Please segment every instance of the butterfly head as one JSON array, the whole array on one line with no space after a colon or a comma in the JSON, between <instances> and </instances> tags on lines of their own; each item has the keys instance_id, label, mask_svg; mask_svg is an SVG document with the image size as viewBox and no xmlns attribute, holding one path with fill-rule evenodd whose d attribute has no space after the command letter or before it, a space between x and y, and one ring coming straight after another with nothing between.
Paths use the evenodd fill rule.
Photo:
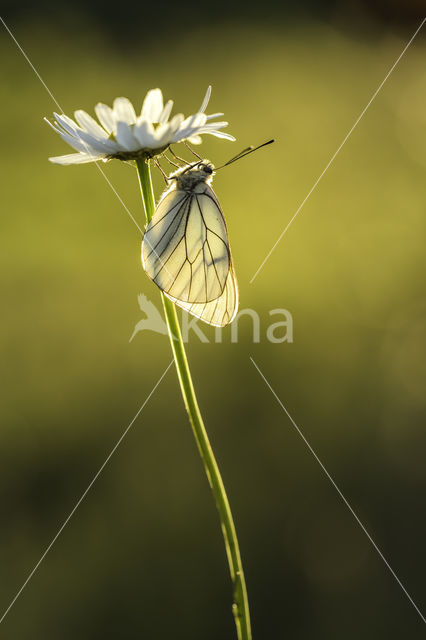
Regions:
<instances>
[{"instance_id":1,"label":"butterfly head","mask_svg":"<svg viewBox=\"0 0 426 640\"><path fill-rule=\"evenodd\" d=\"M207 176L209 176L213 174L214 170L214 166L208 161L202 161L198 166L198 170L202 172Z\"/></svg>"},{"instance_id":2,"label":"butterfly head","mask_svg":"<svg viewBox=\"0 0 426 640\"><path fill-rule=\"evenodd\" d=\"M201 183L205 183L210 184L212 180L214 172L214 165L207 160L202 160L202 161L184 168L180 169L170 176L168 180L176 180L176 187L181 190L191 190Z\"/></svg>"}]
</instances>

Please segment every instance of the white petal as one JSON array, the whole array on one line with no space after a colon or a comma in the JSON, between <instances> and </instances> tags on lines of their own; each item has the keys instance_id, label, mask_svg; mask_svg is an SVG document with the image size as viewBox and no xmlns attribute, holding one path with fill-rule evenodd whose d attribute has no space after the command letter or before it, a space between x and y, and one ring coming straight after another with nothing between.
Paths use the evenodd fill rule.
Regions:
<instances>
[{"instance_id":1,"label":"white petal","mask_svg":"<svg viewBox=\"0 0 426 640\"><path fill-rule=\"evenodd\" d=\"M235 141L235 137L230 134L219 131L221 129L228 126L228 122L207 123L203 126L193 130L192 132L187 134L188 136L192 134L198 135L206 134L210 134L220 138L226 139L230 140Z\"/></svg>"},{"instance_id":2,"label":"white petal","mask_svg":"<svg viewBox=\"0 0 426 640\"><path fill-rule=\"evenodd\" d=\"M212 87L209 85L207 89L206 93L201 106L198 112L203 114L209 102L211 94Z\"/></svg>"},{"instance_id":3,"label":"white petal","mask_svg":"<svg viewBox=\"0 0 426 640\"><path fill-rule=\"evenodd\" d=\"M229 123L225 121L221 121L223 122L207 123L201 126L199 126L200 132L202 129L203 133L205 131L216 129L220 129L226 127Z\"/></svg>"},{"instance_id":4,"label":"white petal","mask_svg":"<svg viewBox=\"0 0 426 640\"><path fill-rule=\"evenodd\" d=\"M58 127L56 127L46 118L44 118L54 131L59 134L64 141L78 151L87 152L87 144L81 140L77 131L72 130L72 134L70 134ZM56 117L61 121L61 117L56 114Z\"/></svg>"},{"instance_id":5,"label":"white petal","mask_svg":"<svg viewBox=\"0 0 426 640\"><path fill-rule=\"evenodd\" d=\"M106 138L106 136L100 140L96 137L88 133L77 126L72 119L64 115L59 116L57 113L56 116L57 120L66 131L64 132L57 130L63 140L78 151L82 151L90 154L94 151L96 154L101 153L105 155L115 153L118 149L118 148L115 142Z\"/></svg>"},{"instance_id":6,"label":"white petal","mask_svg":"<svg viewBox=\"0 0 426 640\"><path fill-rule=\"evenodd\" d=\"M207 115L206 117L207 121L212 119L215 118L220 117L224 115L224 113L214 113L216 114Z\"/></svg>"},{"instance_id":7,"label":"white petal","mask_svg":"<svg viewBox=\"0 0 426 640\"><path fill-rule=\"evenodd\" d=\"M171 138L171 142L176 143L189 139L189 137L188 133L179 129L174 133L173 133Z\"/></svg>"},{"instance_id":8,"label":"white petal","mask_svg":"<svg viewBox=\"0 0 426 640\"><path fill-rule=\"evenodd\" d=\"M156 128L154 133L156 141L156 146L153 148L159 148L165 146L167 146L172 139L173 133L173 129L171 123L170 123L160 125Z\"/></svg>"},{"instance_id":9,"label":"white petal","mask_svg":"<svg viewBox=\"0 0 426 640\"><path fill-rule=\"evenodd\" d=\"M116 129L115 122L112 109L107 105L102 103L98 103L95 107L95 111L98 118L102 125L109 134L115 133Z\"/></svg>"},{"instance_id":10,"label":"white petal","mask_svg":"<svg viewBox=\"0 0 426 640\"><path fill-rule=\"evenodd\" d=\"M57 122L59 124L71 135L76 136L80 128L73 120L64 114L60 115L55 112L54 111L54 115Z\"/></svg>"},{"instance_id":11,"label":"white petal","mask_svg":"<svg viewBox=\"0 0 426 640\"><path fill-rule=\"evenodd\" d=\"M189 138L187 138L188 142L191 144L195 144L197 145L202 143L202 139L200 136L196 135Z\"/></svg>"},{"instance_id":12,"label":"white petal","mask_svg":"<svg viewBox=\"0 0 426 640\"><path fill-rule=\"evenodd\" d=\"M134 135L130 126L128 123L121 121L117 123L117 129L116 138L117 142L123 150L128 151L134 151L140 148L140 144L137 139Z\"/></svg>"},{"instance_id":13,"label":"white petal","mask_svg":"<svg viewBox=\"0 0 426 640\"><path fill-rule=\"evenodd\" d=\"M158 123L160 119L163 109L163 100L162 93L160 89L153 89L148 92L145 98L142 109L141 114L141 118L148 121L152 123Z\"/></svg>"},{"instance_id":14,"label":"white petal","mask_svg":"<svg viewBox=\"0 0 426 640\"><path fill-rule=\"evenodd\" d=\"M236 138L230 134L220 131L213 130L209 131L202 132L202 133L212 135L219 138L228 140L232 141L236 141Z\"/></svg>"},{"instance_id":15,"label":"white petal","mask_svg":"<svg viewBox=\"0 0 426 640\"><path fill-rule=\"evenodd\" d=\"M128 99L123 97L119 97L114 100L113 108L115 120L117 122L124 122L128 124L134 124L136 121L136 116L134 108L132 104Z\"/></svg>"},{"instance_id":16,"label":"white petal","mask_svg":"<svg viewBox=\"0 0 426 640\"><path fill-rule=\"evenodd\" d=\"M201 140L199 135L207 134L212 135L219 138L226 139L232 141L236 141L235 137L227 133L213 129L199 128L201 129L195 129L191 131L185 130L180 129L173 134L171 141L175 143L180 142L186 139L193 143L198 144Z\"/></svg>"},{"instance_id":17,"label":"white petal","mask_svg":"<svg viewBox=\"0 0 426 640\"><path fill-rule=\"evenodd\" d=\"M115 153L120 149L115 141L107 139L100 140L82 130L78 132L79 138L85 146L84 150L91 153L93 149L96 153L102 153L106 155Z\"/></svg>"},{"instance_id":18,"label":"white petal","mask_svg":"<svg viewBox=\"0 0 426 640\"><path fill-rule=\"evenodd\" d=\"M88 144L82 140L76 137L69 135L68 133L59 131L59 134L64 141L78 151L85 152L85 153L95 151L90 149Z\"/></svg>"},{"instance_id":19,"label":"white petal","mask_svg":"<svg viewBox=\"0 0 426 640\"><path fill-rule=\"evenodd\" d=\"M102 139L107 139L108 136L105 130L88 114L82 110L77 110L74 114L76 120L80 126L84 130L95 137Z\"/></svg>"},{"instance_id":20,"label":"white petal","mask_svg":"<svg viewBox=\"0 0 426 640\"><path fill-rule=\"evenodd\" d=\"M177 130L182 124L184 121L184 115L182 114L178 114L174 116L170 122L170 124L173 130Z\"/></svg>"},{"instance_id":21,"label":"white petal","mask_svg":"<svg viewBox=\"0 0 426 640\"><path fill-rule=\"evenodd\" d=\"M182 128L186 127L191 128L199 127L204 125L205 124L207 120L207 116L203 113L197 113L187 118L182 124Z\"/></svg>"},{"instance_id":22,"label":"white petal","mask_svg":"<svg viewBox=\"0 0 426 640\"><path fill-rule=\"evenodd\" d=\"M155 148L156 141L154 129L151 122L138 118L139 123L135 125L133 133L139 142L142 148Z\"/></svg>"},{"instance_id":23,"label":"white petal","mask_svg":"<svg viewBox=\"0 0 426 640\"><path fill-rule=\"evenodd\" d=\"M87 154L81 153L74 154L70 154L54 157L50 157L49 160L53 163L63 165L77 164L93 162L100 160L103 156L95 156Z\"/></svg>"},{"instance_id":24,"label":"white petal","mask_svg":"<svg viewBox=\"0 0 426 640\"><path fill-rule=\"evenodd\" d=\"M166 104L160 116L159 121L160 124L163 124L167 122L171 112L173 105L173 101L169 100Z\"/></svg>"},{"instance_id":25,"label":"white petal","mask_svg":"<svg viewBox=\"0 0 426 640\"><path fill-rule=\"evenodd\" d=\"M197 113L189 117L183 121L181 125L179 130L184 137L190 136L191 134L195 134L197 129L203 127L206 123L206 118L205 114L201 113Z\"/></svg>"},{"instance_id":26,"label":"white petal","mask_svg":"<svg viewBox=\"0 0 426 640\"><path fill-rule=\"evenodd\" d=\"M174 132L171 137L171 142L173 143L177 143L183 140L186 140L188 136L183 134L182 133L180 130L178 130Z\"/></svg>"},{"instance_id":27,"label":"white petal","mask_svg":"<svg viewBox=\"0 0 426 640\"><path fill-rule=\"evenodd\" d=\"M57 133L61 133L61 131L55 124L57 125L57 123L53 124L49 121L47 117L43 117L44 121Z\"/></svg>"}]
</instances>

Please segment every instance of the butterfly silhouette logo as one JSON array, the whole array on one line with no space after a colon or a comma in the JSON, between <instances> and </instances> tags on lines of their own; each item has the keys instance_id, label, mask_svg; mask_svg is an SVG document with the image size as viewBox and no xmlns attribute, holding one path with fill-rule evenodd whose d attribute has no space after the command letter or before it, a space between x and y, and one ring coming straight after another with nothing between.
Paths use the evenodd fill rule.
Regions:
<instances>
[{"instance_id":1,"label":"butterfly silhouette logo","mask_svg":"<svg viewBox=\"0 0 426 640\"><path fill-rule=\"evenodd\" d=\"M168 335L168 331L167 326L161 314L153 303L143 294L138 294L138 302L140 309L145 315L146 317L142 319L135 325L134 330L129 340L129 344L133 340L137 333L148 330L165 335Z\"/></svg>"}]
</instances>

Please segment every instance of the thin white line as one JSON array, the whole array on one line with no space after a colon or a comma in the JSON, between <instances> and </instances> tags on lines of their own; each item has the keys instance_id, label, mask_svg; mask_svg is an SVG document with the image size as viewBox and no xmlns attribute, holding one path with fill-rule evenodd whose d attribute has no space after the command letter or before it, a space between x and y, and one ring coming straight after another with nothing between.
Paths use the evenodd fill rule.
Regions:
<instances>
[{"instance_id":1,"label":"thin white line","mask_svg":"<svg viewBox=\"0 0 426 640\"><path fill-rule=\"evenodd\" d=\"M252 284L255 279L295 219L312 193L315 189L327 171L350 136L370 106L395 68L421 29L426 20L425 17L403 50L386 75L384 79L380 84L360 114L340 145L335 152L322 172L319 176L306 196L280 235L277 240L264 259L251 279L249 284Z\"/></svg>"},{"instance_id":2,"label":"thin white line","mask_svg":"<svg viewBox=\"0 0 426 640\"><path fill-rule=\"evenodd\" d=\"M109 454L106 459L93 478L84 492L81 496L48 546L7 608L0 619L1 624L33 576L72 517L98 478L113 455L140 414L163 379L173 364L172 360L155 385L119 439Z\"/></svg>"},{"instance_id":3,"label":"thin white line","mask_svg":"<svg viewBox=\"0 0 426 640\"><path fill-rule=\"evenodd\" d=\"M43 79L39 73L30 60L28 56L19 43L7 25L2 17L0 15L0 20L5 28L28 63L50 96L62 113L63 113L63 109L47 86Z\"/></svg>"},{"instance_id":4,"label":"thin white line","mask_svg":"<svg viewBox=\"0 0 426 640\"><path fill-rule=\"evenodd\" d=\"M124 208L128 215L140 232L142 236L145 235L143 231L120 196L101 167L98 162L94 162L97 168L105 179L108 184L117 198Z\"/></svg>"},{"instance_id":5,"label":"thin white line","mask_svg":"<svg viewBox=\"0 0 426 640\"><path fill-rule=\"evenodd\" d=\"M300 429L291 416L270 384L252 357L250 355L250 360L281 407L304 442L316 460L331 483L359 525L373 546L412 605L415 609L422 620L426 625L426 619L402 583L365 527L337 485Z\"/></svg>"},{"instance_id":6,"label":"thin white line","mask_svg":"<svg viewBox=\"0 0 426 640\"><path fill-rule=\"evenodd\" d=\"M24 57L54 102L62 113L64 112L61 106L58 102L55 97L46 84L40 74L30 60L28 56L19 43L1 16L0 15L0 20L7 31ZM97 168L104 178L124 208L127 213L142 235L143 235L143 232L139 225L123 201L98 162L94 162ZM83 144L86 143L80 139ZM88 149L87 144L86 147Z\"/></svg>"}]
</instances>

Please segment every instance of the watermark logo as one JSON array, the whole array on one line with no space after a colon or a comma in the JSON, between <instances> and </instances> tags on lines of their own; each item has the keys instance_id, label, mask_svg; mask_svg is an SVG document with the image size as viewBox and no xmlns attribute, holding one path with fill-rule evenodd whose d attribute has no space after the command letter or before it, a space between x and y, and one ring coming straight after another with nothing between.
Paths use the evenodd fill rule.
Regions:
<instances>
[{"instance_id":1,"label":"watermark logo","mask_svg":"<svg viewBox=\"0 0 426 640\"><path fill-rule=\"evenodd\" d=\"M160 311L156 307L144 294L138 294L138 303L141 311L144 313L145 317L142 319L135 325L134 330L130 338L129 343L133 340L137 333L144 331L154 331L154 332L166 335L168 334L167 326Z\"/></svg>"},{"instance_id":2,"label":"watermark logo","mask_svg":"<svg viewBox=\"0 0 426 640\"><path fill-rule=\"evenodd\" d=\"M279 308L273 309L268 312L268 323L266 327L261 327L261 319L257 311L250 308L244 308L239 311L230 327L221 328L215 326L213 339L209 339L202 328L204 324L195 317L183 312L181 326L182 338L185 343L189 341L191 332L203 343L222 343L224 330L226 336L230 336L230 343L238 343L240 320L248 318L252 331L252 343L259 343L262 338L271 343L277 344L282 343L293 343L293 316L287 309ZM151 331L165 335L169 334L162 314L152 302L143 294L138 294L138 305L144 316L135 326L129 342L133 341L137 334L144 331Z\"/></svg>"}]
</instances>

